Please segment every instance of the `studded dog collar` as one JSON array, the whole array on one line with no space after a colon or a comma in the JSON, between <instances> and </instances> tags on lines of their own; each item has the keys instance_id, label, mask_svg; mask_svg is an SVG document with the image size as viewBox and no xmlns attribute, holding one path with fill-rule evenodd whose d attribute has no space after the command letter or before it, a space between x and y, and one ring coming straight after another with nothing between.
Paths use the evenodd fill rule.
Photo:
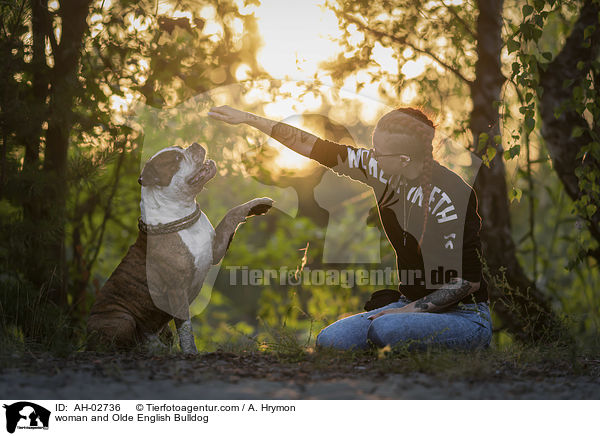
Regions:
<instances>
[{"instance_id":1,"label":"studded dog collar","mask_svg":"<svg viewBox=\"0 0 600 436\"><path fill-rule=\"evenodd\" d=\"M177 220L164 224L151 225L144 223L141 216L138 219L138 227L141 232L152 235L172 233L188 228L198 221L202 213L198 204L196 204L196 208L193 213Z\"/></svg>"}]
</instances>

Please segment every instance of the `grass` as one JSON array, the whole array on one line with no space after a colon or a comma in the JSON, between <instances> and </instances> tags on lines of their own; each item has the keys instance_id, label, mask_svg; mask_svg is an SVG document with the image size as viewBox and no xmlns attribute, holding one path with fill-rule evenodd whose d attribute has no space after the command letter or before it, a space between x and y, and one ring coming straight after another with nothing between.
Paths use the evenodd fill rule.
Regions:
<instances>
[{"instance_id":1,"label":"grass","mask_svg":"<svg viewBox=\"0 0 600 436\"><path fill-rule=\"evenodd\" d=\"M440 380L463 380L469 382L511 382L518 379L533 384L541 380L561 377L574 378L584 376L600 378L600 349L582 347L574 343L570 345L552 344L531 346L518 343L472 352L433 349L411 353L406 349L375 348L362 351L342 351L330 349L316 349L304 339L299 341L292 331L273 327L268 340L249 342L223 343L214 352L204 352L192 357L183 355L175 348L152 353L142 349L125 352L100 353L73 351L68 356L21 347L10 354L0 353L0 367L10 367L36 374L44 373L53 374L66 370L90 371L116 383L123 381L123 374L137 374L142 379L149 377L201 383L202 377L218 378L234 382L241 377L248 377L276 381L292 380L297 383L345 378L361 378L382 381L387 375L402 374L408 377L418 373Z\"/></svg>"},{"instance_id":2,"label":"grass","mask_svg":"<svg viewBox=\"0 0 600 436\"><path fill-rule=\"evenodd\" d=\"M291 367L301 366L310 372L333 376L357 374L357 368L364 374L382 375L394 373L407 374L418 372L439 377L462 378L473 380L496 378L506 376L536 377L569 375L574 376L585 375L600 376L600 347L590 343L558 341L553 343L536 345L513 342L500 346L493 346L489 349L473 351L459 351L443 349L430 349L423 351L409 351L408 347L391 349L389 346L381 349L373 348L367 350L349 351L329 349L314 349L313 338L299 339L295 331L279 326L264 325L265 334L261 340L239 333L245 340L219 344L215 353L232 357L237 356L251 355L257 358L264 358L273 364Z\"/></svg>"},{"instance_id":3,"label":"grass","mask_svg":"<svg viewBox=\"0 0 600 436\"><path fill-rule=\"evenodd\" d=\"M9 353L38 352L51 352L56 355L67 356L76 351L83 348L83 332L81 328L74 326L71 317L48 299L44 289L38 290L26 281L4 275L0 279L0 348L4 354Z\"/></svg>"},{"instance_id":4,"label":"grass","mask_svg":"<svg viewBox=\"0 0 600 436\"><path fill-rule=\"evenodd\" d=\"M518 376L537 377L568 375L573 376L585 375L600 376L600 345L595 335L585 338L574 335L575 325L563 324L564 335L551 343L524 344L512 340L505 332L502 339L490 349L472 352L433 349L417 352L409 351L406 347L392 350L388 347L361 351L340 351L329 349L314 350L314 339L316 332L313 319L308 336L300 336L298 331L283 326L276 326L263 322L261 334L254 337L231 328L231 341L210 344L215 353L202 353L192 359L198 362L215 358L230 362L231 371L240 366L240 357L256 367L255 375L259 377L276 367L285 374L300 367L306 375L315 374L323 377L353 376L421 373L450 378L483 379ZM29 362L45 361L39 356L52 356L60 367L61 361L85 362L88 355L90 360L98 359L98 354L82 353L85 343L83 332L70 327L68 316L52 309L44 299L27 297L38 293L29 292L21 285L15 285L12 290L19 298L10 299L19 303L17 307L10 307L8 299L0 299L0 367L26 367ZM177 345L150 352L140 347L129 353L106 353L99 356L108 377L115 377L129 355L139 359L170 360L189 359L179 353ZM22 326L27 324L27 332Z\"/></svg>"}]
</instances>

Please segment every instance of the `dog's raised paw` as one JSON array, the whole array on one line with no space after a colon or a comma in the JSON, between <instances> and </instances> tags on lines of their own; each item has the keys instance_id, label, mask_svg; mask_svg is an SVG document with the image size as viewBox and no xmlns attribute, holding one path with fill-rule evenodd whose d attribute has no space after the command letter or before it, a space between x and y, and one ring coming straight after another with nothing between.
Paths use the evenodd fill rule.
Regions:
<instances>
[{"instance_id":1,"label":"dog's raised paw","mask_svg":"<svg viewBox=\"0 0 600 436\"><path fill-rule=\"evenodd\" d=\"M251 201L256 204L249 209L246 216L248 217L256 215L262 215L268 212L268 210L273 206L273 200L267 197L257 199Z\"/></svg>"},{"instance_id":2,"label":"dog's raised paw","mask_svg":"<svg viewBox=\"0 0 600 436\"><path fill-rule=\"evenodd\" d=\"M250 209L247 216L250 217L250 216L266 214L265 213L273 206L269 205L262 204L253 207Z\"/></svg>"}]
</instances>

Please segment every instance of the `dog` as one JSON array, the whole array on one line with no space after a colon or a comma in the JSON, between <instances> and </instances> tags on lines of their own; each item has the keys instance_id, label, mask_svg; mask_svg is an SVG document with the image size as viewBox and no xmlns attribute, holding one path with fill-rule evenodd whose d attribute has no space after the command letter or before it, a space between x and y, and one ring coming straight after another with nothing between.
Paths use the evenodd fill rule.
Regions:
<instances>
[{"instance_id":1,"label":"dog","mask_svg":"<svg viewBox=\"0 0 600 436\"><path fill-rule=\"evenodd\" d=\"M181 349L186 354L197 354L188 307L200 291L210 267L220 262L231 242L238 226L251 216L265 214L272 206L273 200L267 197L254 199L231 209L215 229L194 200L206 183L216 175L216 163L206 158L206 150L195 142L186 148L175 146L166 148L153 155L145 165L138 180L141 187L141 214L137 239L97 295L87 322L88 349L98 349L102 346L114 346L120 349L130 349L139 344L160 344L159 333L168 330L167 323L174 318Z\"/></svg>"}]
</instances>

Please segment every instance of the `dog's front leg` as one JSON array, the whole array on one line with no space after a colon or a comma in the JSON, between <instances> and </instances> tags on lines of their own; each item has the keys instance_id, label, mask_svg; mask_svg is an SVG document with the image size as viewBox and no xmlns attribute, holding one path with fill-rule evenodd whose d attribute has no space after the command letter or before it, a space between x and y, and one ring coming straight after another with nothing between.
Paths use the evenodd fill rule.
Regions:
<instances>
[{"instance_id":1,"label":"dog's front leg","mask_svg":"<svg viewBox=\"0 0 600 436\"><path fill-rule=\"evenodd\" d=\"M230 210L216 227L215 232L215 237L213 243L213 264L218 264L224 256L232 240L237 228L241 223L245 222L247 217L266 213L272 206L273 200L267 197L262 198L257 198L249 201Z\"/></svg>"},{"instance_id":2,"label":"dog's front leg","mask_svg":"<svg viewBox=\"0 0 600 436\"><path fill-rule=\"evenodd\" d=\"M183 353L188 354L197 354L197 349L195 343L192 327L191 321L189 318L185 320L175 318L175 323L178 334L180 346Z\"/></svg>"}]
</instances>

